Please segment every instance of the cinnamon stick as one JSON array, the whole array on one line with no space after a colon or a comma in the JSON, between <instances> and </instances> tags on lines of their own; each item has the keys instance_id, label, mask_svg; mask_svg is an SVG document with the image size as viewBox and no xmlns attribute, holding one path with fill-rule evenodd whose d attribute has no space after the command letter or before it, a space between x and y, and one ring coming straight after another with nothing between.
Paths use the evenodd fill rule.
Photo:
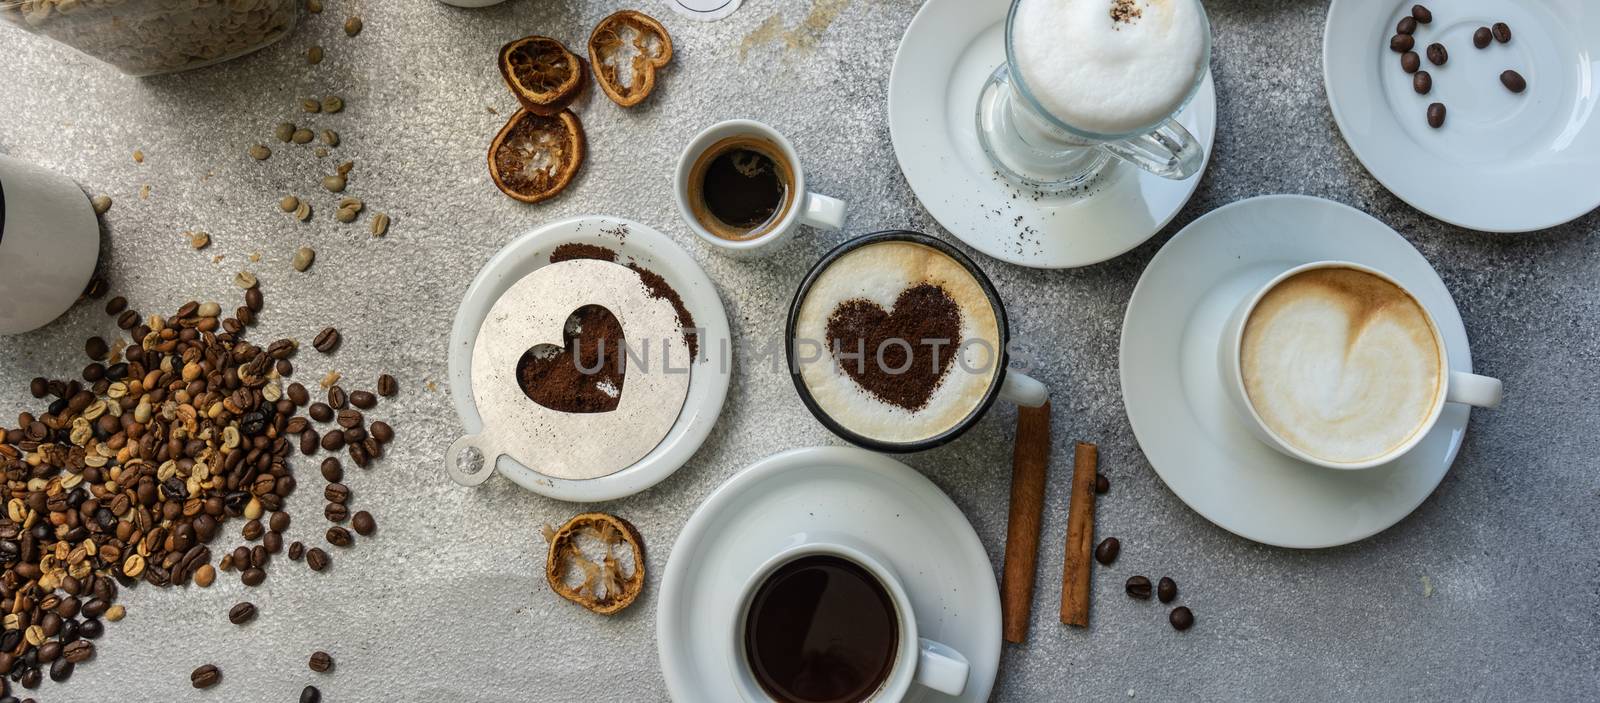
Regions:
<instances>
[{"instance_id":1,"label":"cinnamon stick","mask_svg":"<svg viewBox=\"0 0 1600 703\"><path fill-rule=\"evenodd\" d=\"M1091 443L1079 442L1075 450L1075 463L1069 498L1069 518L1065 554L1060 617L1063 623L1080 627L1088 627L1090 578L1095 496L1094 487L1097 469L1097 446Z\"/></svg>"},{"instance_id":2,"label":"cinnamon stick","mask_svg":"<svg viewBox=\"0 0 1600 703\"><path fill-rule=\"evenodd\" d=\"M1002 605L1003 638L1008 642L1024 643L1028 631L1042 521L1050 448L1050 403L1038 408L1019 407L1013 457L1013 468L1007 538L1000 585Z\"/></svg>"}]
</instances>

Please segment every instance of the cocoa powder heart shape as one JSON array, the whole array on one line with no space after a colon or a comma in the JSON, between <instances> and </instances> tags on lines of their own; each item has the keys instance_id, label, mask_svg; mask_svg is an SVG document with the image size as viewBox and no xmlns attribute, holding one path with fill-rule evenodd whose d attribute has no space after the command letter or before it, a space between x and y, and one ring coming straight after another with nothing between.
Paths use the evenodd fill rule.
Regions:
<instances>
[{"instance_id":1,"label":"cocoa powder heart shape","mask_svg":"<svg viewBox=\"0 0 1600 703\"><path fill-rule=\"evenodd\" d=\"M949 370L961 340L961 310L944 289L931 283L921 283L900 292L891 312L871 300L857 298L841 302L830 315L827 326L828 346L838 366L869 394L885 402L914 412L924 408Z\"/></svg>"},{"instance_id":2,"label":"cocoa powder heart shape","mask_svg":"<svg viewBox=\"0 0 1600 703\"><path fill-rule=\"evenodd\" d=\"M602 413L614 411L620 402L626 370L625 336L617 318L603 306L589 305L579 308L567 319L563 332L563 347L547 344L533 346L518 359L516 378L523 392L533 401L552 410L571 413Z\"/></svg>"}]
</instances>

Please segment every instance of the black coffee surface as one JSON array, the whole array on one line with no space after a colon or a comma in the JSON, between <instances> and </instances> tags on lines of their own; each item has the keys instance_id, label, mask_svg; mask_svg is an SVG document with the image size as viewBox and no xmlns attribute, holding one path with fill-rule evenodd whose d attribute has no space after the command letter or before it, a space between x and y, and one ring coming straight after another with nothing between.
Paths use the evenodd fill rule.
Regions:
<instances>
[{"instance_id":1,"label":"black coffee surface","mask_svg":"<svg viewBox=\"0 0 1600 703\"><path fill-rule=\"evenodd\" d=\"M745 624L745 650L755 678L771 697L787 703L849 703L863 700L875 692L889 674L898 644L898 621L892 600L884 586L869 572L852 562L836 556L819 555L800 558L777 569L756 591Z\"/></svg>"},{"instance_id":2,"label":"black coffee surface","mask_svg":"<svg viewBox=\"0 0 1600 703\"><path fill-rule=\"evenodd\" d=\"M768 222L780 208L786 195L787 185L784 174L771 157L755 149L733 148L715 157L705 171L702 191L707 210L720 221L735 229L753 230Z\"/></svg>"}]
</instances>

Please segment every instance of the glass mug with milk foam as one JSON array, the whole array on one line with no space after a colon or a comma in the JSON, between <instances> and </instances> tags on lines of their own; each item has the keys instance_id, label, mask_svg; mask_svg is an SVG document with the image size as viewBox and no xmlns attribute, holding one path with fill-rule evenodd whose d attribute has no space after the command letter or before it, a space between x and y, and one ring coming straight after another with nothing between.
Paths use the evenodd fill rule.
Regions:
<instances>
[{"instance_id":1,"label":"glass mug with milk foam","mask_svg":"<svg viewBox=\"0 0 1600 703\"><path fill-rule=\"evenodd\" d=\"M1006 24L1006 62L991 75L981 92L976 114L979 142L992 163L1008 178L1051 193L1089 186L1114 158L1166 178L1181 180L1196 174L1204 163L1204 147L1174 118L1197 92L1208 70L1212 39L1208 20L1199 0L1013 0Z\"/></svg>"}]
</instances>

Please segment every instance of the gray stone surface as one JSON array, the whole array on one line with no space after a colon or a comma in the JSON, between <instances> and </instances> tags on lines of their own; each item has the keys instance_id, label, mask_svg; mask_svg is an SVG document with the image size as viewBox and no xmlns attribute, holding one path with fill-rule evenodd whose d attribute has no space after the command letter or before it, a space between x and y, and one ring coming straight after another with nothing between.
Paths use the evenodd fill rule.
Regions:
<instances>
[{"instance_id":1,"label":"gray stone surface","mask_svg":"<svg viewBox=\"0 0 1600 703\"><path fill-rule=\"evenodd\" d=\"M429 1L326 0L327 10L277 46L218 68L135 81L59 45L0 29L7 65L0 77L0 151L56 169L112 197L103 265L115 289L145 312L169 312L187 299L237 299L229 278L240 268L259 273L269 304L256 337L309 336L326 323L341 325L348 340L335 356L301 355L303 378L336 369L365 386L383 369L401 377L403 395L380 410L402 433L391 455L372 471L352 471L354 505L374 511L381 529L320 576L287 561L274 564L268 584L247 593L228 575L210 590L141 588L125 597L130 615L102 640L101 656L64 687L46 683L44 701L289 700L310 681L331 701L663 700L654 636L655 595L674 538L700 499L741 467L781 449L838 442L804 411L786 378L750 362L739 367L719 426L692 462L654 490L612 503L584 507L545 500L498 478L475 491L454 486L437 469L438 456L459 431L444 382L447 326L471 276L496 249L537 223L580 213L616 214L656 225L684 245L721 289L740 349L755 349L778 333L790 293L811 261L849 235L897 225L941 233L907 188L890 147L884 100L895 44L918 4L907 0L752 0L728 21L705 26L680 20L648 1L673 31L678 57L649 104L625 113L592 91L580 106L592 149L581 177L561 199L530 208L500 196L485 174L483 149L514 105L492 64L497 46L523 33L548 33L576 46L616 3L515 0L487 10L459 10ZM1128 255L1084 270L1039 273L985 260L1041 377L1057 391L1056 448L1031 642L1006 648L995 699L1585 699L1600 687L1600 410L1600 317L1596 214L1547 233L1499 237L1447 227L1405 206L1366 174L1337 134L1322 88L1319 46L1325 1L1212 0L1220 116L1214 159L1196 196L1171 227ZM1395 227L1437 267L1462 308L1480 371L1505 378L1509 393L1501 410L1475 413L1461 458L1435 494L1391 531L1347 547L1303 553L1255 545L1208 524L1163 487L1138 450L1119 400L1116 355L1123 308L1142 268L1174 231L1202 213L1243 197L1278 192L1308 193L1357 206ZM781 256L748 264L709 253L677 219L669 190L676 150L700 127L731 116L760 118L787 132L804 157L816 189L853 203L846 234L809 233ZM651 549L648 595L624 615L602 620L558 599L542 585L539 527L589 507L622 513L640 527ZM1093 627L1084 632L1055 623L1071 439L1098 441L1113 488L1098 510L1100 531L1124 539L1124 557L1095 578ZM907 459L953 496L975 526L998 569L1003 541L1014 411L1000 407L956 445ZM30 376L75 374L84 336L115 331L96 305L81 305L39 332L0 340L0 406L37 407L23 390ZM357 162L350 191L395 218L389 237L374 241L358 226L338 226L316 180L344 158ZM1170 631L1161 608L1120 596L1123 577L1173 575L1200 624L1183 635ZM339 130L345 143L326 159L270 141L271 126L285 119ZM315 478L291 500L294 538L320 542ZM305 226L285 219L274 203L286 191L313 197L317 216ZM338 92L349 107L333 117L300 115L296 97ZM207 661L222 666L224 686L206 694L189 689L187 672ZM223 615L242 596L261 604L262 618L241 630ZM303 663L315 648L335 654L335 674L312 675ZM287 262L301 243L319 249L317 266L300 275ZM353 11L366 17L366 32L350 40L337 27ZM210 231L211 249L191 252L180 232ZM256 141L271 144L275 156L260 164L244 153ZM304 51L322 44L328 59L308 69Z\"/></svg>"}]
</instances>

